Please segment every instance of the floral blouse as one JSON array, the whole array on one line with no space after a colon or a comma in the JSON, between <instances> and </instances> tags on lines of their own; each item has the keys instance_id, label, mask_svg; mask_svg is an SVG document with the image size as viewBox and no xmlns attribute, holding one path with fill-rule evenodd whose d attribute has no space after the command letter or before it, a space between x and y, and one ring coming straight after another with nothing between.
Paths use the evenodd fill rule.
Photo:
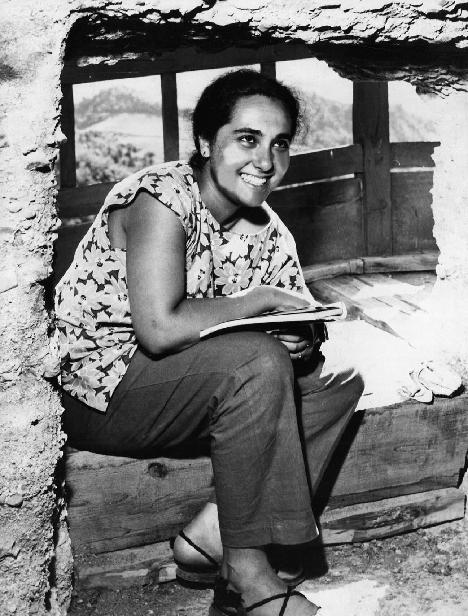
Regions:
<instances>
[{"instance_id":1,"label":"floral blouse","mask_svg":"<svg viewBox=\"0 0 468 616\"><path fill-rule=\"evenodd\" d=\"M186 162L172 162L146 168L116 184L106 198L103 206L76 251L73 262L56 288L57 343L61 360L61 382L64 390L93 408L105 412L113 392L121 380L138 345L132 325L126 278L126 250L111 247L108 231L108 215L111 208L131 205L140 190L145 190L167 207L178 217L186 235L186 298L209 298L229 295L258 285L273 285L309 294L298 262L295 245L291 234L276 214L267 204L262 204L271 219L264 228L255 233L238 233L223 230L202 201L192 168Z\"/></svg>"}]
</instances>

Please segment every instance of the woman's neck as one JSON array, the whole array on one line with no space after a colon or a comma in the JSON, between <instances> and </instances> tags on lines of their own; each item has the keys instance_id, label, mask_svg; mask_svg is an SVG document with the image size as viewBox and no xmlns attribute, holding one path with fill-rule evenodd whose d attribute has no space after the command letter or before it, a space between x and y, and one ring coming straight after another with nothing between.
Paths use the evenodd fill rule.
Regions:
<instances>
[{"instance_id":1,"label":"woman's neck","mask_svg":"<svg viewBox=\"0 0 468 616\"><path fill-rule=\"evenodd\" d=\"M202 201L212 215L223 228L232 228L242 216L242 208L226 199L220 199L219 193L215 188L210 180L208 165L201 169L194 169L194 173L199 189Z\"/></svg>"}]
</instances>

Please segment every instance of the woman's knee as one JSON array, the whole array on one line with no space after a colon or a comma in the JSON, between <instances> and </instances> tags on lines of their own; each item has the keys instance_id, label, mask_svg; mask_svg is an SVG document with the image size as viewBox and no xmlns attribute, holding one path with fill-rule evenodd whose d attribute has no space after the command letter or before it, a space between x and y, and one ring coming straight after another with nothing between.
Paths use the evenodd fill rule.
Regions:
<instances>
[{"instance_id":1,"label":"woman's knee","mask_svg":"<svg viewBox=\"0 0 468 616\"><path fill-rule=\"evenodd\" d=\"M342 372L343 378L343 384L348 390L352 398L358 400L362 396L365 386L364 378L359 370L355 366L351 366Z\"/></svg>"},{"instance_id":2,"label":"woman's knee","mask_svg":"<svg viewBox=\"0 0 468 616\"><path fill-rule=\"evenodd\" d=\"M236 350L238 366L249 366L253 372L265 380L270 381L278 376L286 376L291 379L293 378L293 368L289 353L285 346L272 335L261 332L241 332L243 333L233 334L232 345Z\"/></svg>"}]
</instances>

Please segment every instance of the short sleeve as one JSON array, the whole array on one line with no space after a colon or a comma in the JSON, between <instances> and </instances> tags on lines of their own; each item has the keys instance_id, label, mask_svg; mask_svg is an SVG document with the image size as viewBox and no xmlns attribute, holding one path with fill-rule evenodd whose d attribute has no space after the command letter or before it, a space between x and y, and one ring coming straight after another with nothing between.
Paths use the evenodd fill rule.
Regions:
<instances>
[{"instance_id":1,"label":"short sleeve","mask_svg":"<svg viewBox=\"0 0 468 616\"><path fill-rule=\"evenodd\" d=\"M190 236L195 226L195 216L193 204L193 193L191 189L192 184L189 178L176 169L168 169L168 172L148 173L143 177L139 187L140 190L145 190L174 213L179 219L185 231L187 236Z\"/></svg>"},{"instance_id":2,"label":"short sleeve","mask_svg":"<svg viewBox=\"0 0 468 616\"><path fill-rule=\"evenodd\" d=\"M186 165L175 163L168 165L159 165L147 168L123 180L114 186L106 199L105 205L110 208L116 206L129 206L141 190L147 192L173 212L179 220L188 238L193 231L195 224L195 214L193 188L193 177Z\"/></svg>"}]
</instances>

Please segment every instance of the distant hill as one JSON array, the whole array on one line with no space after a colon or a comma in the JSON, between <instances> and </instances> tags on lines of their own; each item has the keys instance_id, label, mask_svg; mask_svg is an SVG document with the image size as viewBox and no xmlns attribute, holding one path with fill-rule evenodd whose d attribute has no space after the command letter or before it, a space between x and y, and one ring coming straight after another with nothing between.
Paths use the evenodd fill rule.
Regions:
<instances>
[{"instance_id":1,"label":"distant hill","mask_svg":"<svg viewBox=\"0 0 468 616\"><path fill-rule=\"evenodd\" d=\"M161 107L159 103L150 103L141 99L126 88L115 87L107 90L103 90L90 98L86 98L80 101L75 107L75 124L78 129L87 129L113 116L123 113L131 113L152 114L161 115Z\"/></svg>"},{"instance_id":2,"label":"distant hill","mask_svg":"<svg viewBox=\"0 0 468 616\"><path fill-rule=\"evenodd\" d=\"M100 92L91 98L81 100L75 107L77 170L78 184L117 180L139 168L162 160L163 155L161 111L161 104L144 101L130 90L117 87ZM327 99L316 94L302 94L302 105L304 112L302 127L293 145L292 153L334 147L352 143L352 106ZM390 113L391 137L393 141L425 141L436 140L431 122L412 113L399 105L392 108ZM187 157L192 149L190 122L190 109L181 109L180 127L181 157Z\"/></svg>"}]
</instances>

